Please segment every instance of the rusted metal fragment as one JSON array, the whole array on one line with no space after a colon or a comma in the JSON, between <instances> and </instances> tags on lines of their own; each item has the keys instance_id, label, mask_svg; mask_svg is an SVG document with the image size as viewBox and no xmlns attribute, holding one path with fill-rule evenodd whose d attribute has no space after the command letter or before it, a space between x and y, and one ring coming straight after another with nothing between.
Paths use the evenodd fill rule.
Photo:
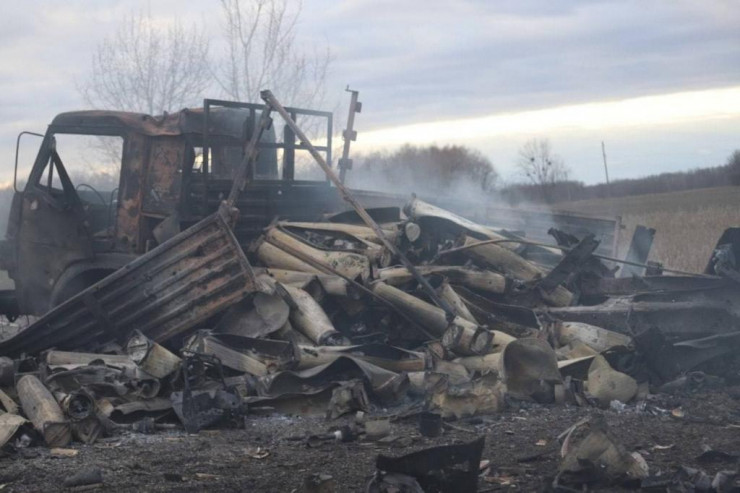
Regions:
<instances>
[{"instance_id":1,"label":"rusted metal fragment","mask_svg":"<svg viewBox=\"0 0 740 493\"><path fill-rule=\"evenodd\" d=\"M446 300L449 304L453 306L458 316L475 324L478 324L478 322L470 311L467 306L454 289L446 280L438 289L440 297Z\"/></svg>"},{"instance_id":2,"label":"rusted metal fragment","mask_svg":"<svg viewBox=\"0 0 740 493\"><path fill-rule=\"evenodd\" d=\"M617 371L612 368L604 357L600 355L596 355L592 361L588 371L588 376L587 385L589 394L593 396L601 405L605 407L609 405L611 401L616 400L627 403L636 395L638 388L637 382L630 376Z\"/></svg>"},{"instance_id":3,"label":"rusted metal fragment","mask_svg":"<svg viewBox=\"0 0 740 493\"><path fill-rule=\"evenodd\" d=\"M507 279L502 275L494 272L478 270L455 266L419 266L417 269L420 274L424 276L437 275L443 276L448 279L451 283L464 285L469 288L502 295L507 292ZM390 285L399 285L415 280L412 275L405 267L392 267L378 270L376 277Z\"/></svg>"},{"instance_id":4,"label":"rusted metal fragment","mask_svg":"<svg viewBox=\"0 0 740 493\"><path fill-rule=\"evenodd\" d=\"M486 354L491 350L493 339L493 334L486 330L461 319L458 316L457 320L467 322L466 324L457 324L453 321L447 328L442 337L442 344L448 350L460 356L470 356Z\"/></svg>"},{"instance_id":5,"label":"rusted metal fragment","mask_svg":"<svg viewBox=\"0 0 740 493\"><path fill-rule=\"evenodd\" d=\"M693 291L719 289L730 286L731 281L719 277L707 276L655 276L641 277L634 276L626 278L593 278L581 280L581 290L582 296L621 296L654 293L687 292Z\"/></svg>"},{"instance_id":6,"label":"rusted metal fragment","mask_svg":"<svg viewBox=\"0 0 740 493\"><path fill-rule=\"evenodd\" d=\"M402 198L385 194L381 194L385 199L382 203L397 203L397 206L372 206L370 199L373 195L359 190L353 190L354 193L359 194L364 205L365 205L367 214L380 225L393 223L397 223L401 221L401 207L403 200L397 200ZM358 225L367 225L354 209L349 209L344 211L330 214L326 218L329 222Z\"/></svg>"},{"instance_id":7,"label":"rusted metal fragment","mask_svg":"<svg viewBox=\"0 0 740 493\"><path fill-rule=\"evenodd\" d=\"M471 356L458 358L452 361L458 363L465 367L471 373L476 372L483 375L491 373L498 375L501 373L501 352L493 353L482 356Z\"/></svg>"},{"instance_id":8,"label":"rusted metal fragment","mask_svg":"<svg viewBox=\"0 0 740 493\"><path fill-rule=\"evenodd\" d=\"M22 352L36 352L55 346L61 349L77 349L94 347L110 340L124 338L136 328L155 341L160 342L185 331L257 290L258 286L253 271L221 213L216 213L132 262L49 312L13 338L0 342L0 352L7 354L18 354Z\"/></svg>"},{"instance_id":9,"label":"rusted metal fragment","mask_svg":"<svg viewBox=\"0 0 740 493\"><path fill-rule=\"evenodd\" d=\"M322 290L327 294L332 296L345 297L357 300L361 299L362 293L351 284L347 280L335 275L323 274L314 274L306 272L272 268L257 268L258 277L262 272L276 281L286 284L305 289L313 282L317 282Z\"/></svg>"},{"instance_id":10,"label":"rusted metal fragment","mask_svg":"<svg viewBox=\"0 0 740 493\"><path fill-rule=\"evenodd\" d=\"M255 252L257 257L262 264L277 269L317 274L322 273L328 273L328 269L319 269L314 264L310 264L290 253L261 238L253 244L252 248Z\"/></svg>"},{"instance_id":11,"label":"rusted metal fragment","mask_svg":"<svg viewBox=\"0 0 740 493\"><path fill-rule=\"evenodd\" d=\"M480 462L484 444L484 436L475 441L465 444L440 446L426 449L395 458L382 455L377 456L376 465L377 469L386 473L401 474L415 478L423 491L473 493L477 491ZM368 486L368 491L383 491L372 489L374 484L378 484L383 476L377 474Z\"/></svg>"},{"instance_id":12,"label":"rusted metal fragment","mask_svg":"<svg viewBox=\"0 0 740 493\"><path fill-rule=\"evenodd\" d=\"M300 259L304 255L316 263L329 265L346 276L352 278L360 277L366 280L370 275L370 260L366 255L351 252L327 250L315 247L278 228L274 227L268 230L265 236L265 241L291 255ZM265 263L269 267L291 269L296 265L275 265L277 258L267 259L273 263ZM312 268L309 272L317 271Z\"/></svg>"},{"instance_id":13,"label":"rusted metal fragment","mask_svg":"<svg viewBox=\"0 0 740 493\"><path fill-rule=\"evenodd\" d=\"M449 325L445 313L442 309L424 301L397 288L388 285L383 282L378 281L372 284L373 292L390 303L399 310L417 321L427 330L431 333L439 337L443 336ZM453 321L456 325L476 330L478 326L457 316Z\"/></svg>"},{"instance_id":14,"label":"rusted metal fragment","mask_svg":"<svg viewBox=\"0 0 740 493\"><path fill-rule=\"evenodd\" d=\"M664 381L671 380L677 376L692 370L703 363L736 351L740 348L740 331L735 331L671 343L665 335L657 328L651 328L639 334L635 337L636 348L641 352L650 356L645 363Z\"/></svg>"},{"instance_id":15,"label":"rusted metal fragment","mask_svg":"<svg viewBox=\"0 0 740 493\"><path fill-rule=\"evenodd\" d=\"M607 486L646 477L648 473L647 465L643 458L637 453L629 453L624 446L608 428L605 420L599 417L590 419L588 434L577 443L565 450L565 454L559 468L559 474L553 485L557 488L561 485L581 486L585 484ZM570 436L577 427L570 429L566 442L570 443Z\"/></svg>"},{"instance_id":16,"label":"rusted metal fragment","mask_svg":"<svg viewBox=\"0 0 740 493\"><path fill-rule=\"evenodd\" d=\"M418 372L410 372L407 374L409 378L409 395L413 397L425 397L440 391L445 388L449 384L448 376L444 373L433 371L420 371Z\"/></svg>"},{"instance_id":17,"label":"rusted metal fragment","mask_svg":"<svg viewBox=\"0 0 740 493\"><path fill-rule=\"evenodd\" d=\"M657 328L669 342L698 338L740 330L740 307L736 301L740 296L740 288L729 286L722 288L660 294L648 294L631 297L614 297L601 304L592 306L575 306L559 308L551 308L541 311L559 320L585 323L626 334L639 334L651 328Z\"/></svg>"},{"instance_id":18,"label":"rusted metal fragment","mask_svg":"<svg viewBox=\"0 0 740 493\"><path fill-rule=\"evenodd\" d=\"M370 401L366 392L364 384L361 380L351 380L343 382L337 387L333 389L330 401L327 407L326 415L328 419L335 419L346 414L358 411L366 411L370 409Z\"/></svg>"},{"instance_id":19,"label":"rusted metal fragment","mask_svg":"<svg viewBox=\"0 0 740 493\"><path fill-rule=\"evenodd\" d=\"M4 356L0 356L0 387L8 386L12 386L14 384L16 371L15 370L15 364L13 360L9 358Z\"/></svg>"},{"instance_id":20,"label":"rusted metal fragment","mask_svg":"<svg viewBox=\"0 0 740 493\"><path fill-rule=\"evenodd\" d=\"M272 335L273 338L290 342L297 345L303 345L308 347L315 346L315 343L293 327L289 320L287 323Z\"/></svg>"},{"instance_id":21,"label":"rusted metal fragment","mask_svg":"<svg viewBox=\"0 0 740 493\"><path fill-rule=\"evenodd\" d=\"M500 303L479 295L463 286L455 285L456 291L476 318L478 320L490 327L495 327L520 337L527 336L540 329L540 323L536 314L532 309L524 306Z\"/></svg>"},{"instance_id":22,"label":"rusted metal fragment","mask_svg":"<svg viewBox=\"0 0 740 493\"><path fill-rule=\"evenodd\" d=\"M309 391L297 393L287 393L276 397L262 396L249 396L243 400L249 407L250 413L261 414L299 415L304 416L326 416L328 410L335 390L341 388L341 382L317 391Z\"/></svg>"},{"instance_id":23,"label":"rusted metal fragment","mask_svg":"<svg viewBox=\"0 0 740 493\"><path fill-rule=\"evenodd\" d=\"M288 221L281 221L276 224L282 227L288 229L315 231L321 231L346 235L368 242L378 245L382 244L376 233L369 226L342 222L310 222ZM382 228L385 235L390 239L395 239L394 236L399 234L398 228L385 225Z\"/></svg>"},{"instance_id":24,"label":"rusted metal fragment","mask_svg":"<svg viewBox=\"0 0 740 493\"><path fill-rule=\"evenodd\" d=\"M128 341L126 345L126 350L129 356L137 365L143 371L157 378L163 378L175 372L179 367L182 361L180 358L162 346L154 342L149 339L139 331L134 331L134 333Z\"/></svg>"},{"instance_id":25,"label":"rusted metal fragment","mask_svg":"<svg viewBox=\"0 0 740 493\"><path fill-rule=\"evenodd\" d=\"M372 229L366 226L331 223L280 222L275 226L288 233L301 238L302 240L318 247L333 251L355 253L367 256L374 264L383 267L390 265L392 258L392 253L384 247L381 241ZM393 242L398 235L398 230L384 229L383 233Z\"/></svg>"},{"instance_id":26,"label":"rusted metal fragment","mask_svg":"<svg viewBox=\"0 0 740 493\"><path fill-rule=\"evenodd\" d=\"M588 356L594 356L599 353L589 345L579 340L575 340L556 349L556 354L560 363L563 360L568 360Z\"/></svg>"},{"instance_id":27,"label":"rusted metal fragment","mask_svg":"<svg viewBox=\"0 0 740 493\"><path fill-rule=\"evenodd\" d=\"M123 397L129 400L154 398L162 388L159 380L139 370L131 371L127 369L119 369L102 365L88 365L65 371L61 371L54 373L47 378L45 384L55 393L71 393L84 390L93 393L97 398L104 397Z\"/></svg>"},{"instance_id":28,"label":"rusted metal fragment","mask_svg":"<svg viewBox=\"0 0 740 493\"><path fill-rule=\"evenodd\" d=\"M562 382L562 378L558 368L556 355L551 346L545 340L533 338L523 338L509 343L504 349L501 362L502 370L501 374L508 393L520 398L531 399L541 403L552 403L554 399L554 386Z\"/></svg>"},{"instance_id":29,"label":"rusted metal fragment","mask_svg":"<svg viewBox=\"0 0 740 493\"><path fill-rule=\"evenodd\" d=\"M166 216L175 213L180 201L180 191L186 151L188 144L184 139L176 137L158 137L151 140L149 155L149 163L155 164L147 167L146 178L144 184L142 208L142 213Z\"/></svg>"},{"instance_id":30,"label":"rusted metal fragment","mask_svg":"<svg viewBox=\"0 0 740 493\"><path fill-rule=\"evenodd\" d=\"M307 392L314 393L335 386L340 382L348 379L359 378L366 382L370 395L387 404L397 403L405 396L408 386L408 377L403 373L397 373L384 369L372 364L343 354L332 362L305 370L299 371L285 371L265 376L260 381L260 395L268 397L276 397L286 394L299 394Z\"/></svg>"},{"instance_id":31,"label":"rusted metal fragment","mask_svg":"<svg viewBox=\"0 0 740 493\"><path fill-rule=\"evenodd\" d=\"M181 392L177 390L170 395L173 409L188 433L196 433L202 429L214 424L229 415L243 413L243 404L237 396L223 389L193 390L192 392L189 388Z\"/></svg>"},{"instance_id":32,"label":"rusted metal fragment","mask_svg":"<svg viewBox=\"0 0 740 493\"><path fill-rule=\"evenodd\" d=\"M17 383L16 390L24 412L44 439L49 447L65 447L72 439L70 426L52 393L43 384L39 379L32 375L25 375Z\"/></svg>"},{"instance_id":33,"label":"rusted metal fragment","mask_svg":"<svg viewBox=\"0 0 740 493\"><path fill-rule=\"evenodd\" d=\"M2 405L4 413L14 414L18 414L19 410L18 404L4 391L0 388L0 405Z\"/></svg>"},{"instance_id":34,"label":"rusted metal fragment","mask_svg":"<svg viewBox=\"0 0 740 493\"><path fill-rule=\"evenodd\" d=\"M555 337L559 345L564 346L578 341L588 346L597 352L602 352L617 346L622 346L628 348L633 348L634 344L631 337L621 333L604 329L588 324L580 322L556 322L552 328Z\"/></svg>"},{"instance_id":35,"label":"rusted metal fragment","mask_svg":"<svg viewBox=\"0 0 740 493\"><path fill-rule=\"evenodd\" d=\"M470 246L480 243L479 239L464 235L461 240L460 245L469 247L462 251L471 258L513 278L523 280L533 280L544 275L544 271L520 256L509 248L503 247L504 243L498 244L489 243L476 246ZM506 240L503 236L499 240ZM494 235L492 239L498 239Z\"/></svg>"},{"instance_id":36,"label":"rusted metal fragment","mask_svg":"<svg viewBox=\"0 0 740 493\"><path fill-rule=\"evenodd\" d=\"M584 266L591 255L597 248L600 242L596 240L593 234L589 234L584 237L576 246L566 253L559 263L537 284L539 288L549 294L555 290L572 275L577 272Z\"/></svg>"},{"instance_id":37,"label":"rusted metal fragment","mask_svg":"<svg viewBox=\"0 0 740 493\"><path fill-rule=\"evenodd\" d=\"M335 328L321 306L305 291L287 285L277 284L276 290L290 306L290 321L294 327L316 344L321 345L325 344L332 345L343 344L347 342Z\"/></svg>"},{"instance_id":38,"label":"rusted metal fragment","mask_svg":"<svg viewBox=\"0 0 740 493\"><path fill-rule=\"evenodd\" d=\"M410 351L384 344L366 344L346 347L338 346L310 347L304 346L298 346L298 364L296 369L300 370L317 366L331 362L343 355L351 356L356 359L360 359L384 369L397 372L403 371L408 372L421 371L426 368L426 359L424 353Z\"/></svg>"},{"instance_id":39,"label":"rusted metal fragment","mask_svg":"<svg viewBox=\"0 0 740 493\"><path fill-rule=\"evenodd\" d=\"M257 376L262 376L293 367L296 361L294 346L288 342L252 338L228 334L213 334L208 331L199 331L186 342L185 347L190 352L208 355L218 358L222 365L240 372L245 372Z\"/></svg>"},{"instance_id":40,"label":"rusted metal fragment","mask_svg":"<svg viewBox=\"0 0 740 493\"><path fill-rule=\"evenodd\" d=\"M446 378L446 382L452 385L462 385L470 383L471 379L471 374L466 367L457 361L452 361L436 360L433 367L435 373L444 375Z\"/></svg>"},{"instance_id":41,"label":"rusted metal fragment","mask_svg":"<svg viewBox=\"0 0 740 493\"><path fill-rule=\"evenodd\" d=\"M141 412L146 413L160 413L172 409L172 404L169 398L161 397L154 397L154 398L143 400L125 401L119 402L116 400L108 406L101 406L98 400L98 404L101 409L106 409L109 417L115 420L121 419L132 414Z\"/></svg>"},{"instance_id":42,"label":"rusted metal fragment","mask_svg":"<svg viewBox=\"0 0 740 493\"><path fill-rule=\"evenodd\" d=\"M274 294L258 293L250 300L245 300L228 309L215 328L215 332L252 337L265 337L282 328L288 320L290 309L280 296Z\"/></svg>"},{"instance_id":43,"label":"rusted metal fragment","mask_svg":"<svg viewBox=\"0 0 740 493\"><path fill-rule=\"evenodd\" d=\"M136 368L136 363L127 355L117 355L61 351L53 350L47 352L45 358L46 364L52 369L60 368L72 369L98 362L117 368L127 368L132 369Z\"/></svg>"},{"instance_id":44,"label":"rusted metal fragment","mask_svg":"<svg viewBox=\"0 0 740 493\"><path fill-rule=\"evenodd\" d=\"M16 414L8 413L0 414L0 448L4 447L13 437L20 428L22 426L28 422L25 418Z\"/></svg>"},{"instance_id":45,"label":"rusted metal fragment","mask_svg":"<svg viewBox=\"0 0 740 493\"><path fill-rule=\"evenodd\" d=\"M445 418L455 418L459 419L476 415L497 413L504 409L504 395L505 387L498 381L496 375L492 374L480 379L461 385L448 385L444 390L434 393L431 398L431 407Z\"/></svg>"}]
</instances>

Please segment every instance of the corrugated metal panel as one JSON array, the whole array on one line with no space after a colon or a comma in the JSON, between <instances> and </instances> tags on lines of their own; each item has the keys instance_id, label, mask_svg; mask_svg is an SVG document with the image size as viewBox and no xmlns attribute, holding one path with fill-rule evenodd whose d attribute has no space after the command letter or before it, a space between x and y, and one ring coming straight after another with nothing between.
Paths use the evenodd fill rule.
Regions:
<instances>
[{"instance_id":1,"label":"corrugated metal panel","mask_svg":"<svg viewBox=\"0 0 740 493\"><path fill-rule=\"evenodd\" d=\"M256 289L254 273L224 218L217 212L198 223L52 310L16 336L0 343L0 354L14 355L23 352L33 353L52 347L63 349L92 349L105 342L127 337L135 328L157 341L162 341L187 330L230 305L239 301Z\"/></svg>"}]
</instances>

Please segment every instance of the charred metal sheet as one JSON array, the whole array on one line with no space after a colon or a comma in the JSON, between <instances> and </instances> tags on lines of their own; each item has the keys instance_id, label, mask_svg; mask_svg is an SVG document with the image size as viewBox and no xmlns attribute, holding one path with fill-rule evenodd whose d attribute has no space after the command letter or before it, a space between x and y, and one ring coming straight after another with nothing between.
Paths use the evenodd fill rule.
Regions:
<instances>
[{"instance_id":1,"label":"charred metal sheet","mask_svg":"<svg viewBox=\"0 0 740 493\"><path fill-rule=\"evenodd\" d=\"M331 362L343 355L351 356L391 371L400 372L423 371L426 367L426 363L424 353L410 351L385 344L373 343L355 346L328 346L320 347L298 346L298 369L304 369Z\"/></svg>"},{"instance_id":2,"label":"charred metal sheet","mask_svg":"<svg viewBox=\"0 0 740 493\"><path fill-rule=\"evenodd\" d=\"M404 475L414 477L424 492L454 492L468 493L477 491L479 467L485 439L483 436L472 443L434 447L405 455L397 458L379 455L376 461L376 466L379 471ZM372 479L371 484L382 478L381 474ZM368 491L384 491L373 489L369 486Z\"/></svg>"},{"instance_id":3,"label":"charred metal sheet","mask_svg":"<svg viewBox=\"0 0 740 493\"><path fill-rule=\"evenodd\" d=\"M563 211L548 212L538 211L530 211L520 208L508 208L495 205L490 205L447 198L429 197L428 200L438 206L443 207L474 221L511 231L523 231L528 239L541 242L550 242L551 238L547 234L548 229L554 226L558 229L580 238L590 233L595 235L601 242L596 253L609 256L614 255L619 239L620 231L622 227L619 218L585 216Z\"/></svg>"},{"instance_id":4,"label":"charred metal sheet","mask_svg":"<svg viewBox=\"0 0 740 493\"><path fill-rule=\"evenodd\" d=\"M136 329L155 341L160 342L184 331L242 299L249 293L257 290L257 282L251 267L222 215L214 214L117 271L49 312L16 336L0 343L0 352L11 355L23 352L37 352L54 346L60 349L89 348L113 339L125 338ZM104 313L105 317L95 316L98 311ZM100 307L92 311L90 306Z\"/></svg>"},{"instance_id":5,"label":"charred metal sheet","mask_svg":"<svg viewBox=\"0 0 740 493\"><path fill-rule=\"evenodd\" d=\"M489 298L481 296L466 288L459 286L455 286L456 291L475 317L482 322L490 324L499 323L512 324L524 328L539 329L540 325L537 316L533 310L527 307L500 303L493 301Z\"/></svg>"},{"instance_id":6,"label":"charred metal sheet","mask_svg":"<svg viewBox=\"0 0 740 493\"><path fill-rule=\"evenodd\" d=\"M185 345L186 349L192 352L209 355L217 357L223 366L241 372L246 372L254 375L261 376L280 370L291 368L295 362L296 356L294 347L291 343L283 341L260 339L228 334L212 334L208 331L198 331Z\"/></svg>"},{"instance_id":7,"label":"charred metal sheet","mask_svg":"<svg viewBox=\"0 0 740 493\"><path fill-rule=\"evenodd\" d=\"M386 223L397 222L401 220L400 207L371 207L367 206L367 195L372 195L365 192L353 190L353 193L357 194L360 201L366 204L366 211L375 221L381 224ZM343 212L332 214L327 220L333 223L338 223L364 225L364 223L355 210L348 210ZM392 197L397 200L401 201L406 199L399 197ZM384 198L383 196L379 194L379 197Z\"/></svg>"},{"instance_id":8,"label":"charred metal sheet","mask_svg":"<svg viewBox=\"0 0 740 493\"><path fill-rule=\"evenodd\" d=\"M641 225L637 225L634 232L627 255L626 260L631 262L643 264L647 262L656 231L654 228L649 228ZM639 276L644 274L645 268L632 265L623 265L620 273L620 277L624 277Z\"/></svg>"},{"instance_id":9,"label":"charred metal sheet","mask_svg":"<svg viewBox=\"0 0 740 493\"><path fill-rule=\"evenodd\" d=\"M599 245L599 241L596 241L593 234L588 234L573 249L569 251L555 267L538 283L538 287L547 292L551 292L561 284L567 280L572 274L576 273L596 249Z\"/></svg>"},{"instance_id":10,"label":"charred metal sheet","mask_svg":"<svg viewBox=\"0 0 740 493\"><path fill-rule=\"evenodd\" d=\"M716 261L714 253L724 245L729 245L729 249L735 259L740 259L740 227L726 229L720 237L716 244L711 258L710 258L704 271L705 274L716 274L715 265Z\"/></svg>"},{"instance_id":11,"label":"charred metal sheet","mask_svg":"<svg viewBox=\"0 0 740 493\"><path fill-rule=\"evenodd\" d=\"M343 354L332 362L302 371L284 371L263 377L260 382L260 392L263 396L276 397L286 394L315 393L328 388L334 388L342 381L359 378L363 379L368 385L374 396L387 403L398 403L405 395L409 382L408 378L405 373L395 373L358 359Z\"/></svg>"},{"instance_id":12,"label":"charred metal sheet","mask_svg":"<svg viewBox=\"0 0 740 493\"><path fill-rule=\"evenodd\" d=\"M648 329L634 338L639 352L650 355L647 361L648 365L662 380L666 381L693 369L703 363L723 355L737 351L740 346L740 331L730 332L707 337L701 337L697 339L680 341L672 344L658 329Z\"/></svg>"},{"instance_id":13,"label":"charred metal sheet","mask_svg":"<svg viewBox=\"0 0 740 493\"><path fill-rule=\"evenodd\" d=\"M583 322L627 334L638 334L655 326L670 342L730 332L740 329L740 308L735 301L740 298L740 288L733 286L724 288L708 289L699 291L674 292L663 294L647 294L630 297L614 297L601 304L593 306L575 306L560 308L552 308L542 311L556 319L564 321Z\"/></svg>"},{"instance_id":14,"label":"charred metal sheet","mask_svg":"<svg viewBox=\"0 0 740 493\"><path fill-rule=\"evenodd\" d=\"M716 289L729 286L730 282L719 277L679 276L657 276L639 277L635 276L627 278L597 278L583 279L580 286L582 296L618 296L651 293L685 292Z\"/></svg>"}]
</instances>

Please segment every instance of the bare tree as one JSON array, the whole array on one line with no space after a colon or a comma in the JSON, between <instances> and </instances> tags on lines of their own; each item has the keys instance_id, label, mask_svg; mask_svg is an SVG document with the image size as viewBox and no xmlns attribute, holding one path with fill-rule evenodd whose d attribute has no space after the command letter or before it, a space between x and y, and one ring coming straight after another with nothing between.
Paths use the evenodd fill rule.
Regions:
<instances>
[{"instance_id":1,"label":"bare tree","mask_svg":"<svg viewBox=\"0 0 740 493\"><path fill-rule=\"evenodd\" d=\"M522 174L533 184L541 188L544 201L549 201L551 197L549 191L555 183L568 180L569 174L569 169L560 157L552 152L552 148L548 139L535 139L528 140L520 149L517 166Z\"/></svg>"},{"instance_id":2,"label":"bare tree","mask_svg":"<svg viewBox=\"0 0 740 493\"><path fill-rule=\"evenodd\" d=\"M726 164L731 183L734 185L740 185L740 150L735 150L728 158Z\"/></svg>"},{"instance_id":3,"label":"bare tree","mask_svg":"<svg viewBox=\"0 0 740 493\"><path fill-rule=\"evenodd\" d=\"M373 188L384 191L407 192L412 191L432 196L447 195L463 196L468 199L481 197L492 192L498 180L498 174L491 161L475 149L457 145L437 146L417 146L406 144L392 152L378 151L365 155L356 155L357 165L350 178L350 185Z\"/></svg>"},{"instance_id":4,"label":"bare tree","mask_svg":"<svg viewBox=\"0 0 740 493\"><path fill-rule=\"evenodd\" d=\"M209 39L205 32L195 25L185 28L178 19L163 26L157 23L148 12L131 13L123 19L117 30L99 44L94 51L90 76L79 88L84 100L93 108L133 111L155 114L174 111L197 104L211 80L208 57Z\"/></svg>"},{"instance_id":5,"label":"bare tree","mask_svg":"<svg viewBox=\"0 0 740 493\"><path fill-rule=\"evenodd\" d=\"M227 57L214 72L221 89L231 98L240 101L259 101L259 91L270 88L284 104L316 108L323 102L326 78L332 58L329 49L307 52L296 41L296 29L302 6L298 2L295 9L289 9L289 0L221 0L225 21L225 36L228 47Z\"/></svg>"}]
</instances>

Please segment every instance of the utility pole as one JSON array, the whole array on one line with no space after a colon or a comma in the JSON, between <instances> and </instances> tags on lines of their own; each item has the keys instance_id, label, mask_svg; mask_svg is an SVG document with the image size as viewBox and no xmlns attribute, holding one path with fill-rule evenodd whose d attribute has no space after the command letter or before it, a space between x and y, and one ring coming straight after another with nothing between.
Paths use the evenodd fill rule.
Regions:
<instances>
[{"instance_id":1,"label":"utility pole","mask_svg":"<svg viewBox=\"0 0 740 493\"><path fill-rule=\"evenodd\" d=\"M607 159L605 151L605 145L603 140L602 143L602 151L604 167L606 180L607 198L611 198L610 184L609 179L607 161Z\"/></svg>"}]
</instances>

